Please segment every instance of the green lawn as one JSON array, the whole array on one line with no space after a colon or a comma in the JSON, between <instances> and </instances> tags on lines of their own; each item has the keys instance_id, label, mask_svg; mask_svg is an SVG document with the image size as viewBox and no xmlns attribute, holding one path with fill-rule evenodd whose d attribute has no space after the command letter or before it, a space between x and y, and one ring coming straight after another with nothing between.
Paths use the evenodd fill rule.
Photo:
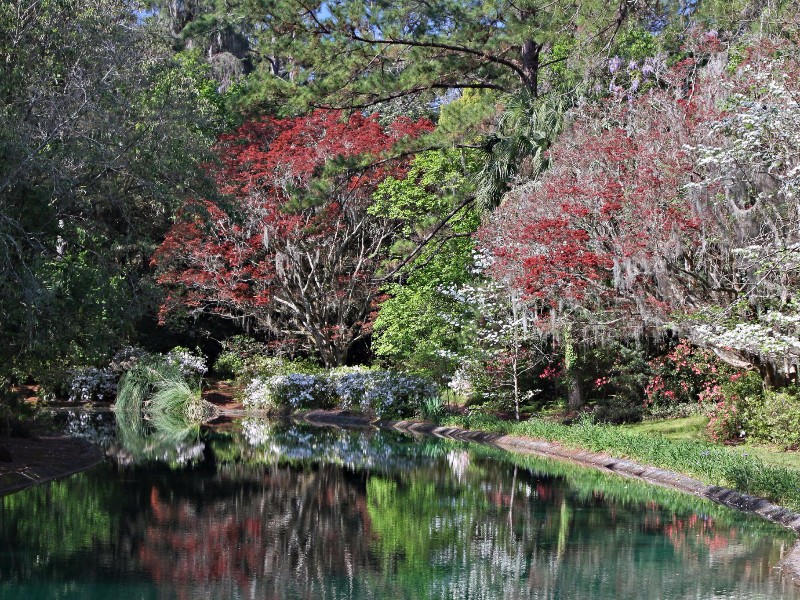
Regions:
<instances>
[{"instance_id":1,"label":"green lawn","mask_svg":"<svg viewBox=\"0 0 800 600\"><path fill-rule=\"evenodd\" d=\"M709 420L707 416L698 415L684 418L650 421L620 426L630 431L643 434L659 434L668 439L677 441L696 440L706 440L705 433L705 428ZM757 445L748 443L738 447L741 451L758 457L765 463L800 470L800 452L794 451L785 451L781 448L764 445Z\"/></svg>"},{"instance_id":2,"label":"green lawn","mask_svg":"<svg viewBox=\"0 0 800 600\"><path fill-rule=\"evenodd\" d=\"M627 425L623 425L622 427L636 433L649 434L659 434L669 439L682 441L691 440L705 440L705 428L709 420L708 416L698 415L690 417L650 421Z\"/></svg>"}]
</instances>

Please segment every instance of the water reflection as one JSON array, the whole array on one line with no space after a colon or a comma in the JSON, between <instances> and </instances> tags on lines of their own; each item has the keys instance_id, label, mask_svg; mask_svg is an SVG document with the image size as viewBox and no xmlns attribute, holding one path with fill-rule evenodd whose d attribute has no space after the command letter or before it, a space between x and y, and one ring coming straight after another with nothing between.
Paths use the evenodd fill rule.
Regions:
<instances>
[{"instance_id":1,"label":"water reflection","mask_svg":"<svg viewBox=\"0 0 800 600\"><path fill-rule=\"evenodd\" d=\"M796 589L772 569L795 539L785 530L693 498L552 461L520 457L502 462L494 450L438 440L415 441L395 434L310 428L249 419L193 439L204 447L186 462L155 448L151 432L107 440L110 464L55 484L3 498L0 516L0 598L78 598L102 589L121 598L581 598L797 598Z\"/></svg>"}]
</instances>

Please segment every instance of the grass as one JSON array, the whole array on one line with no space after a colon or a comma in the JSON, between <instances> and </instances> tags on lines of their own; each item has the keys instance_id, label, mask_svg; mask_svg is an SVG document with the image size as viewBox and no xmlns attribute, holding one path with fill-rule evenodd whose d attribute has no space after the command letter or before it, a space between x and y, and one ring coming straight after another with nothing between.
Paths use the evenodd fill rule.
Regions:
<instances>
[{"instance_id":1,"label":"grass","mask_svg":"<svg viewBox=\"0 0 800 600\"><path fill-rule=\"evenodd\" d=\"M659 435L674 441L706 441L705 428L709 420L707 416L697 415L691 417L650 421L620 426L625 430L636 433L647 435ZM739 451L754 455L766 464L794 469L800 471L800 452L792 451L787 451L777 446L748 443L738 447Z\"/></svg>"},{"instance_id":2,"label":"grass","mask_svg":"<svg viewBox=\"0 0 800 600\"><path fill-rule=\"evenodd\" d=\"M694 438L699 422L694 416L684 420L683 427L657 422L643 424L640 430L628 427L597 425L582 421L570 426L542 419L519 422L503 421L488 415L473 414L452 416L443 419L442 424L528 437L561 443L566 446L597 452L603 452L690 475L712 485L720 485L765 498L796 510L800 510L800 471L781 465L767 463L761 456L745 447L725 447ZM659 426L668 431L673 438L684 435L683 439L671 439L658 430Z\"/></svg>"},{"instance_id":3,"label":"grass","mask_svg":"<svg viewBox=\"0 0 800 600\"><path fill-rule=\"evenodd\" d=\"M119 418L133 422L133 415L145 415L156 430L164 431L181 432L188 427L203 420L204 414L204 405L199 387L193 385L182 376L178 368L162 362L140 363L124 375L120 382L115 408Z\"/></svg>"},{"instance_id":4,"label":"grass","mask_svg":"<svg viewBox=\"0 0 800 600\"><path fill-rule=\"evenodd\" d=\"M767 464L791 469L800 471L800 452L794 451L785 451L781 448L777 447L751 444L747 444L741 447L742 451L754 455Z\"/></svg>"},{"instance_id":5,"label":"grass","mask_svg":"<svg viewBox=\"0 0 800 600\"><path fill-rule=\"evenodd\" d=\"M668 439L678 441L706 441L705 428L709 420L707 416L699 415L688 417L650 421L620 426L631 432L647 435L655 434L660 435Z\"/></svg>"}]
</instances>

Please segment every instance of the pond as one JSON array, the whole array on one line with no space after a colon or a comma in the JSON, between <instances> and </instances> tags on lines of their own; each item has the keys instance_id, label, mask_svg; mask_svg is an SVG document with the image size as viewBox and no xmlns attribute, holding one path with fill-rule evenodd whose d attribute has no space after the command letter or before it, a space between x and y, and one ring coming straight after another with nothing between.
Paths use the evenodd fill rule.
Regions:
<instances>
[{"instance_id":1,"label":"pond","mask_svg":"<svg viewBox=\"0 0 800 600\"><path fill-rule=\"evenodd\" d=\"M102 442L110 459L90 471L0 499L0 598L28 599L272 598L303 599L663 598L800 599L799 589L775 567L796 541L791 531L687 495L552 460L514 455L481 446L375 430L350 430L246 419L208 430L191 429L157 435L140 424L115 426L111 416L81 414L71 417L70 430Z\"/></svg>"}]
</instances>

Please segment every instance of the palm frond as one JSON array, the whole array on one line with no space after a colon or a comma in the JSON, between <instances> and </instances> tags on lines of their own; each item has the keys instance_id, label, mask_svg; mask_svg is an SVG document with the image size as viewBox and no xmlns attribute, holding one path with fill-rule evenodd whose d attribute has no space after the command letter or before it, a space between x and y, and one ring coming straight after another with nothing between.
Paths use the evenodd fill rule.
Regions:
<instances>
[{"instance_id":1,"label":"palm frond","mask_svg":"<svg viewBox=\"0 0 800 600\"><path fill-rule=\"evenodd\" d=\"M528 90L523 90L508 97L504 111L499 118L494 133L485 140L482 150L484 154L483 168L475 175L476 195L478 206L486 212L497 206L517 175L520 174L523 163L527 162L526 175L533 178L546 169L545 152L561 129L564 106L563 101L544 98L534 98Z\"/></svg>"}]
</instances>

